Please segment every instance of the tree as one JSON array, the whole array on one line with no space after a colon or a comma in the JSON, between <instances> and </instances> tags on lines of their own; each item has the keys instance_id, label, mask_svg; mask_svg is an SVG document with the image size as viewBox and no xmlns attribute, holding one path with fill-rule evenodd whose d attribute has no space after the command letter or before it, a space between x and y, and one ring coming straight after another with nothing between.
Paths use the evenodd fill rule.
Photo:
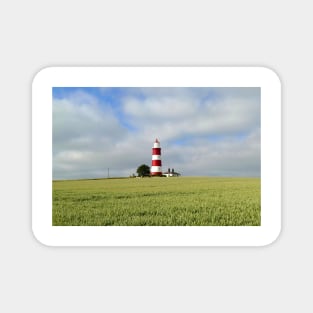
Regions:
<instances>
[{"instance_id":1,"label":"tree","mask_svg":"<svg viewBox=\"0 0 313 313\"><path fill-rule=\"evenodd\" d=\"M150 167L148 165L144 164L140 165L137 169L137 172L138 176L150 176Z\"/></svg>"}]
</instances>

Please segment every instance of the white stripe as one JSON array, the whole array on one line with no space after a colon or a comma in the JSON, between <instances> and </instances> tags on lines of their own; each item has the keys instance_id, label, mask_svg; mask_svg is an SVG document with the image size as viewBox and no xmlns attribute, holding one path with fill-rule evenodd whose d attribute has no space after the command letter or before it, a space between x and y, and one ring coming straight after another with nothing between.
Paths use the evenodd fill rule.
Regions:
<instances>
[{"instance_id":1,"label":"white stripe","mask_svg":"<svg viewBox=\"0 0 313 313\"><path fill-rule=\"evenodd\" d=\"M161 155L152 155L152 160L161 160Z\"/></svg>"},{"instance_id":2,"label":"white stripe","mask_svg":"<svg viewBox=\"0 0 313 313\"><path fill-rule=\"evenodd\" d=\"M160 148L160 143L154 143L153 149L154 148Z\"/></svg>"},{"instance_id":3,"label":"white stripe","mask_svg":"<svg viewBox=\"0 0 313 313\"><path fill-rule=\"evenodd\" d=\"M152 174L154 172L162 172L161 167L159 166L151 166L151 170Z\"/></svg>"}]
</instances>

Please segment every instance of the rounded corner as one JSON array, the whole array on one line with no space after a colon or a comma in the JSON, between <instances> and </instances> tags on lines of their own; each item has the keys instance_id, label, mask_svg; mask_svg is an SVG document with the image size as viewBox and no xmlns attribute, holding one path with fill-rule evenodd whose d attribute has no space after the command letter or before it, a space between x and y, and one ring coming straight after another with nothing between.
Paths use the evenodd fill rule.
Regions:
<instances>
[{"instance_id":1,"label":"rounded corner","mask_svg":"<svg viewBox=\"0 0 313 313\"><path fill-rule=\"evenodd\" d=\"M264 66L260 66L262 67L258 67L263 71L264 71L267 76L272 79L275 80L280 87L282 86L282 81L280 76L277 71L270 67Z\"/></svg>"},{"instance_id":2,"label":"rounded corner","mask_svg":"<svg viewBox=\"0 0 313 313\"><path fill-rule=\"evenodd\" d=\"M281 236L282 229L281 226L277 230L273 235L274 236L270 237L268 241L261 245L261 246L266 247L270 246L276 243L277 241Z\"/></svg>"},{"instance_id":3,"label":"rounded corner","mask_svg":"<svg viewBox=\"0 0 313 313\"><path fill-rule=\"evenodd\" d=\"M34 228L33 226L31 230L33 238L40 244L44 246L45 247L50 247L53 246L47 243L43 240L40 237Z\"/></svg>"},{"instance_id":4,"label":"rounded corner","mask_svg":"<svg viewBox=\"0 0 313 313\"><path fill-rule=\"evenodd\" d=\"M41 68L33 75L32 82L32 86L34 86L37 82L38 80L42 79L46 75L48 71L50 72L51 70L55 68L56 67L47 66L42 68Z\"/></svg>"}]
</instances>

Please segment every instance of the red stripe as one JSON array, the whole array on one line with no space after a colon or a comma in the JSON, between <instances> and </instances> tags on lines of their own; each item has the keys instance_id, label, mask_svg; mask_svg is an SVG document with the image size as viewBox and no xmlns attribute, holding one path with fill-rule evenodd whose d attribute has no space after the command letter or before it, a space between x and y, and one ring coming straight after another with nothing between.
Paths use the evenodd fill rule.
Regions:
<instances>
[{"instance_id":1,"label":"red stripe","mask_svg":"<svg viewBox=\"0 0 313 313\"><path fill-rule=\"evenodd\" d=\"M162 172L151 172L152 177L153 176L158 175L162 175Z\"/></svg>"},{"instance_id":2,"label":"red stripe","mask_svg":"<svg viewBox=\"0 0 313 313\"><path fill-rule=\"evenodd\" d=\"M152 148L152 155L161 155L161 148Z\"/></svg>"},{"instance_id":3,"label":"red stripe","mask_svg":"<svg viewBox=\"0 0 313 313\"><path fill-rule=\"evenodd\" d=\"M161 160L152 160L152 166L161 166Z\"/></svg>"}]
</instances>

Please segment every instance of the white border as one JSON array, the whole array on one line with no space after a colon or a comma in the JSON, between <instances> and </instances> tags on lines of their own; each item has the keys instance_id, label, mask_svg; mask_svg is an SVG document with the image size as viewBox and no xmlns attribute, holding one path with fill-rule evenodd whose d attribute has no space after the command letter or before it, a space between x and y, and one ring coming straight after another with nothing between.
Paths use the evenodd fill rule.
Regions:
<instances>
[{"instance_id":1,"label":"white border","mask_svg":"<svg viewBox=\"0 0 313 313\"><path fill-rule=\"evenodd\" d=\"M54 246L263 246L271 243L276 240L279 235L281 227L281 84L279 78L273 71L263 67L50 67L42 70L34 77L32 88L32 228L36 239L45 245ZM96 226L52 226L52 90L54 86L75 87L185 87L261 87L261 226L232 226L220 227L216 226L168 227L159 226L155 227L109 226L102 227Z\"/></svg>"}]
</instances>

